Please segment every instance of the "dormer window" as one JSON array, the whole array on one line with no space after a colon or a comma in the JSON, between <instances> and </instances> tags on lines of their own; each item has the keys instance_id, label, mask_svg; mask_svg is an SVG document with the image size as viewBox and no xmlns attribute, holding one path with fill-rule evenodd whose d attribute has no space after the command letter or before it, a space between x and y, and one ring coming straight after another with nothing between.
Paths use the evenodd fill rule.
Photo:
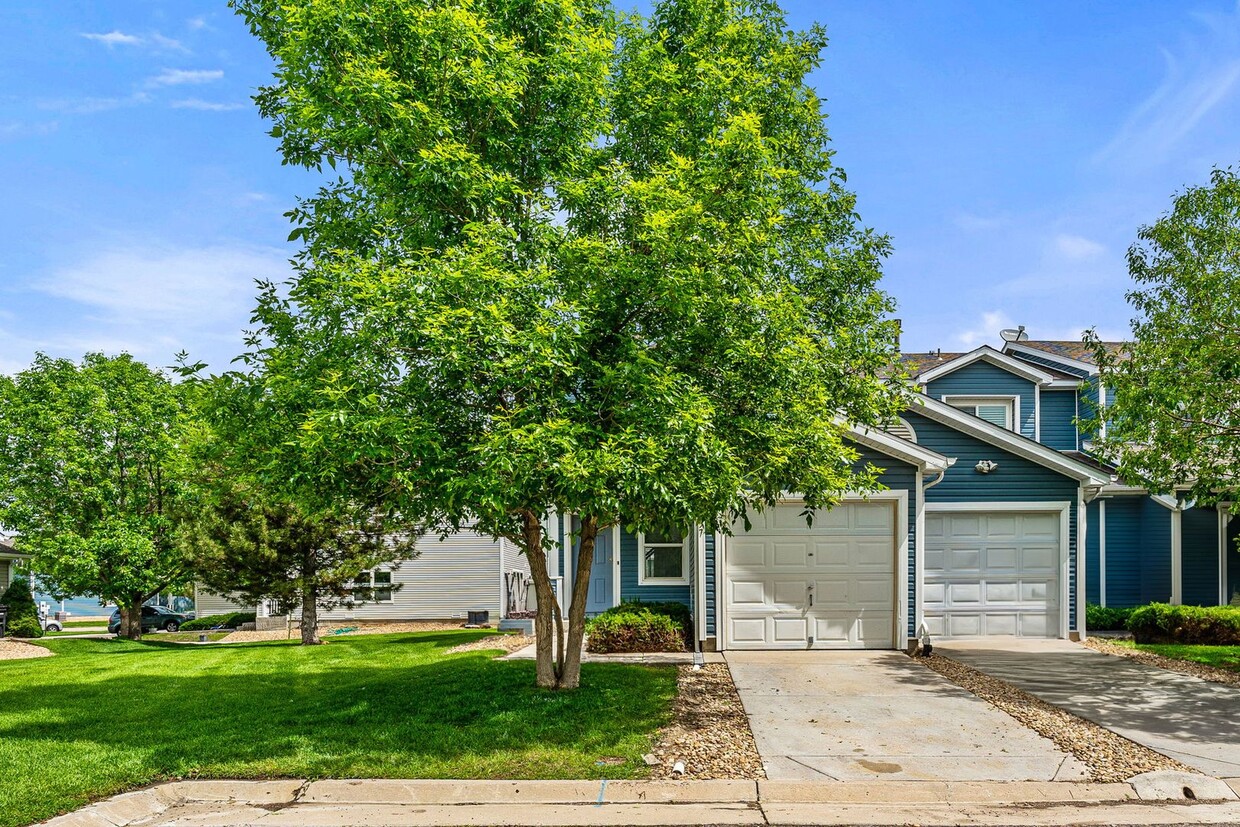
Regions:
<instances>
[{"instance_id":1,"label":"dormer window","mask_svg":"<svg viewBox=\"0 0 1240 827\"><path fill-rule=\"evenodd\" d=\"M979 397L945 396L942 401L954 407L1005 429L1015 431L1016 415L1016 399L1012 397Z\"/></svg>"}]
</instances>

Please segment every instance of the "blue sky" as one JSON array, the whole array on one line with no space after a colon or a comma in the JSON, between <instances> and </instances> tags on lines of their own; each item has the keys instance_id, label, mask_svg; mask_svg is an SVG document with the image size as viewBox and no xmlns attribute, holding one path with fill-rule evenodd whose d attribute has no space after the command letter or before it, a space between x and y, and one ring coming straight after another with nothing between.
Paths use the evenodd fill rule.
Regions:
<instances>
[{"instance_id":1,"label":"blue sky","mask_svg":"<svg viewBox=\"0 0 1240 827\"><path fill-rule=\"evenodd\" d=\"M825 22L832 42L814 82L826 104L836 148L866 223L892 235L896 252L887 263L885 285L899 302L907 349L960 349L995 340L1000 327L1023 323L1036 338L1074 338L1088 325L1121 336L1127 324L1125 252L1139 225L1156 219L1180 187L1205 180L1212 166L1240 163L1240 6L1233 0L1190 2L899 2L823 0L787 3L793 23ZM87 350L126 351L162 366L182 347L220 369L239 352L257 278L281 278L287 273L286 210L316 183L310 174L283 166L248 98L272 70L263 49L220 0L134 0L102 3L61 0L7 0L0 12L6 42L0 50L0 239L0 371L18 370L38 351L77 357Z\"/></svg>"}]
</instances>

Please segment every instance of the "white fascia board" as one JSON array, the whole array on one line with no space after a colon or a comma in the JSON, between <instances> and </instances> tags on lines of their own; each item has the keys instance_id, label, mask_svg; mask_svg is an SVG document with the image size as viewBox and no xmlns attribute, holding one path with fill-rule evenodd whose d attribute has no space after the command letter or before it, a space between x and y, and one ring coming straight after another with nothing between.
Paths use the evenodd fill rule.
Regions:
<instances>
[{"instance_id":1,"label":"white fascia board","mask_svg":"<svg viewBox=\"0 0 1240 827\"><path fill-rule=\"evenodd\" d=\"M1097 375L1098 371L1097 365L1039 349L1009 342L1004 344L1004 352L1011 351L1026 354L1051 361L1057 362L1072 369L1084 371L1091 376Z\"/></svg>"},{"instance_id":2,"label":"white fascia board","mask_svg":"<svg viewBox=\"0 0 1240 827\"><path fill-rule=\"evenodd\" d=\"M978 361L986 361L1000 368L1040 385L1052 382L1054 377L1030 364L995 350L986 344L970 352L928 370L916 377L917 382L923 385Z\"/></svg>"},{"instance_id":3,"label":"white fascia board","mask_svg":"<svg viewBox=\"0 0 1240 827\"><path fill-rule=\"evenodd\" d=\"M923 394L919 394L911 410L1017 455L1070 477L1093 485L1104 486L1111 483L1111 476L1066 456L1033 440L959 410Z\"/></svg>"},{"instance_id":4,"label":"white fascia board","mask_svg":"<svg viewBox=\"0 0 1240 827\"><path fill-rule=\"evenodd\" d=\"M859 426L850 426L850 437L856 441L894 458L910 463L923 470L944 471L954 463L954 459L950 459L936 452L883 431Z\"/></svg>"},{"instance_id":5,"label":"white fascia board","mask_svg":"<svg viewBox=\"0 0 1240 827\"><path fill-rule=\"evenodd\" d=\"M1163 494L1152 494L1145 488L1138 486L1129 486L1121 484L1111 484L1100 488L1099 496L1123 496L1144 495L1148 496L1158 504L1170 510L1175 510L1181 506L1176 498Z\"/></svg>"},{"instance_id":6,"label":"white fascia board","mask_svg":"<svg viewBox=\"0 0 1240 827\"><path fill-rule=\"evenodd\" d=\"M1078 379L1065 379L1057 378L1042 387L1052 389L1065 389L1078 390L1082 384L1088 380L1085 376Z\"/></svg>"}]
</instances>

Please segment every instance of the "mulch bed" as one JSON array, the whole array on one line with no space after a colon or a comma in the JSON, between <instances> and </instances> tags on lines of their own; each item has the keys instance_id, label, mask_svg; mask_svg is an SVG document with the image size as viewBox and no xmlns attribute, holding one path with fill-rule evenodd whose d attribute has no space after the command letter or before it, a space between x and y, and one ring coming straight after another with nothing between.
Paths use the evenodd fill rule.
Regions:
<instances>
[{"instance_id":1,"label":"mulch bed","mask_svg":"<svg viewBox=\"0 0 1240 827\"><path fill-rule=\"evenodd\" d=\"M0 640L0 660L9 660L48 657L54 654L48 648L14 640Z\"/></svg>"},{"instance_id":2,"label":"mulch bed","mask_svg":"<svg viewBox=\"0 0 1240 827\"><path fill-rule=\"evenodd\" d=\"M527 647L535 642L535 637L518 634L506 634L502 635L494 635L475 641L455 646L446 651L452 653L486 650L502 650L506 653L511 653Z\"/></svg>"},{"instance_id":3,"label":"mulch bed","mask_svg":"<svg viewBox=\"0 0 1240 827\"><path fill-rule=\"evenodd\" d=\"M1134 649L1118 645L1101 638L1088 637L1083 644L1105 654L1129 658L1143 664L1199 678L1208 681L1240 687L1240 673L1195 662L1171 658L1151 652Z\"/></svg>"},{"instance_id":4,"label":"mulch bed","mask_svg":"<svg viewBox=\"0 0 1240 827\"><path fill-rule=\"evenodd\" d=\"M919 662L981 698L1054 743L1060 749L1070 753L1087 766L1093 782L1122 782L1141 773L1162 770L1173 770L1196 773L1192 768L1039 699L1005 682L982 673L951 659L936 655L926 658L916 658Z\"/></svg>"},{"instance_id":5,"label":"mulch bed","mask_svg":"<svg viewBox=\"0 0 1240 827\"><path fill-rule=\"evenodd\" d=\"M678 666L678 695L673 712L673 723L660 733L660 740L651 753L654 762L651 777L655 779L763 779L765 774L748 721L727 665L715 662L696 670L691 666ZM684 775L674 774L673 769L677 761L684 763Z\"/></svg>"}]
</instances>

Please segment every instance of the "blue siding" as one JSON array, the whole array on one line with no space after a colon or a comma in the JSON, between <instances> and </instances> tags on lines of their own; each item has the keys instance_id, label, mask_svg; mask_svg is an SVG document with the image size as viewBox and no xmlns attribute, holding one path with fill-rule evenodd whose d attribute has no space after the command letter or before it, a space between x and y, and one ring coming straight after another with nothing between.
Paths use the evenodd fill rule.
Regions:
<instances>
[{"instance_id":1,"label":"blue siding","mask_svg":"<svg viewBox=\"0 0 1240 827\"><path fill-rule=\"evenodd\" d=\"M1097 605L1101 603L1101 596L1100 529L1100 501L1096 499L1087 505L1086 558L1086 598L1088 603Z\"/></svg>"},{"instance_id":2,"label":"blue siding","mask_svg":"<svg viewBox=\"0 0 1240 827\"><path fill-rule=\"evenodd\" d=\"M1213 606L1218 604L1219 575L1218 566L1218 512L1211 508L1192 508L1184 511L1181 518L1181 578L1183 603L1190 605Z\"/></svg>"},{"instance_id":3,"label":"blue siding","mask_svg":"<svg viewBox=\"0 0 1240 827\"><path fill-rule=\"evenodd\" d=\"M908 491L908 576L906 584L906 601L909 635L915 635L915 607L916 559L915 551L917 542L916 531L916 478L917 470L915 466L887 456L864 446L852 445L860 454L860 463L884 469L878 480L886 489Z\"/></svg>"},{"instance_id":4,"label":"blue siding","mask_svg":"<svg viewBox=\"0 0 1240 827\"><path fill-rule=\"evenodd\" d=\"M1018 431L1027 438L1035 438L1035 406L1034 402L1035 384L1004 369L985 361L976 361L927 384L926 394L941 400L945 396L988 396L992 395L1019 396Z\"/></svg>"},{"instance_id":5,"label":"blue siding","mask_svg":"<svg viewBox=\"0 0 1240 827\"><path fill-rule=\"evenodd\" d=\"M1040 396L1040 441L1049 447L1063 451L1077 450L1079 446L1077 428L1075 421L1077 414L1077 390L1048 390L1044 388Z\"/></svg>"},{"instance_id":6,"label":"blue siding","mask_svg":"<svg viewBox=\"0 0 1240 827\"><path fill-rule=\"evenodd\" d=\"M1094 415L1093 406L1098 400L1097 379L1091 379L1082 385L1077 394L1077 416L1082 420L1086 420ZM1079 430L1081 441L1092 440L1096 435L1096 430L1082 426Z\"/></svg>"},{"instance_id":7,"label":"blue siding","mask_svg":"<svg viewBox=\"0 0 1240 827\"><path fill-rule=\"evenodd\" d=\"M717 634L716 629L716 574L715 535L708 533L705 538L705 547L706 629L704 637L713 637Z\"/></svg>"},{"instance_id":8,"label":"blue siding","mask_svg":"<svg viewBox=\"0 0 1240 827\"><path fill-rule=\"evenodd\" d=\"M956 457L957 461L946 473L943 481L926 492L927 502L1069 502L1068 569L1069 573L1068 594L1069 631L1076 631L1076 607L1077 603L1076 574L1078 544L1077 519L1078 484L1076 480L963 433L909 410L905 415L918 435L919 444L950 457ZM998 468L990 474L982 475L975 470L976 463L984 459L998 462Z\"/></svg>"},{"instance_id":9,"label":"blue siding","mask_svg":"<svg viewBox=\"0 0 1240 827\"><path fill-rule=\"evenodd\" d=\"M1147 496L1141 499L1141 603L1158 602L1169 602L1171 594L1171 511ZM1110 538L1108 534L1108 562L1110 547Z\"/></svg>"},{"instance_id":10,"label":"blue siding","mask_svg":"<svg viewBox=\"0 0 1240 827\"><path fill-rule=\"evenodd\" d=\"M1140 496L1110 497L1106 501L1107 606L1125 608L1141 605L1145 602L1142 585L1143 573L1143 508L1146 497Z\"/></svg>"},{"instance_id":11,"label":"blue siding","mask_svg":"<svg viewBox=\"0 0 1240 827\"><path fill-rule=\"evenodd\" d=\"M621 601L638 600L649 602L673 601L691 605L691 593L689 585L639 585L639 569L637 537L626 530L621 531ZM692 555L690 559L692 565Z\"/></svg>"},{"instance_id":12,"label":"blue siding","mask_svg":"<svg viewBox=\"0 0 1240 827\"><path fill-rule=\"evenodd\" d=\"M1228 588L1229 602L1236 603L1240 597L1240 517L1232 517L1231 521L1228 526L1227 560Z\"/></svg>"}]
</instances>

